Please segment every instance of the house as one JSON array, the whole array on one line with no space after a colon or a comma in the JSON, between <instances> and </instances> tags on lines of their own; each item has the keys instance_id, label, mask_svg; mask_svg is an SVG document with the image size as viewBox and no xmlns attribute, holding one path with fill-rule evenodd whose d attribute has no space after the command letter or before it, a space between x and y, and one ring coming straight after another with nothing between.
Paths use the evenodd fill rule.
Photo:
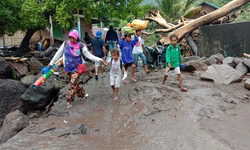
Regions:
<instances>
[{"instance_id":1,"label":"house","mask_svg":"<svg viewBox=\"0 0 250 150\"><path fill-rule=\"evenodd\" d=\"M188 19L196 19L204 15L212 12L220 8L220 7L214 4L210 3L203 1L205 2L203 2L198 5L197 6L197 7L201 7L201 12L199 12L194 15L190 18Z\"/></svg>"}]
</instances>

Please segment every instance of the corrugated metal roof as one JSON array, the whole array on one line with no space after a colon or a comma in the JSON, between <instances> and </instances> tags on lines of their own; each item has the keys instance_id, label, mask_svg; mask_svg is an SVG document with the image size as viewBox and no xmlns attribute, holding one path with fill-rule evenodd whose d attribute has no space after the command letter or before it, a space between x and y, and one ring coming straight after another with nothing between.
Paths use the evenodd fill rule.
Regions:
<instances>
[{"instance_id":1,"label":"corrugated metal roof","mask_svg":"<svg viewBox=\"0 0 250 150\"><path fill-rule=\"evenodd\" d=\"M205 2L203 2L200 4L196 6L200 6L204 4L208 5L216 9L219 9L220 7L214 4L210 3L203 1Z\"/></svg>"}]
</instances>

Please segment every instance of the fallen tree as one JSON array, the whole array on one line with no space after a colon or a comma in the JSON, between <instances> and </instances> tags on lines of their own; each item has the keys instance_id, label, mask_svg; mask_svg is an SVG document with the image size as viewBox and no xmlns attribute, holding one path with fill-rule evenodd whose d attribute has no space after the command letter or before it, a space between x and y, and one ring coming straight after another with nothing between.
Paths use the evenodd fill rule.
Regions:
<instances>
[{"instance_id":1,"label":"fallen tree","mask_svg":"<svg viewBox=\"0 0 250 150\"><path fill-rule=\"evenodd\" d=\"M228 14L234 10L250 2L250 0L234 0L217 10L192 21L189 23L175 30L166 37L162 38L161 41L164 45L168 45L170 44L170 40L169 37L174 34L178 36L179 39L183 38L186 34L196 29L200 26L207 24L224 16ZM160 16L159 11L149 11L149 16L145 17L145 19L154 21L160 25L164 26L165 27L170 30L172 27L164 20L165 21L162 21L163 19L161 15ZM168 25L169 25L169 26L165 26Z\"/></svg>"}]
</instances>

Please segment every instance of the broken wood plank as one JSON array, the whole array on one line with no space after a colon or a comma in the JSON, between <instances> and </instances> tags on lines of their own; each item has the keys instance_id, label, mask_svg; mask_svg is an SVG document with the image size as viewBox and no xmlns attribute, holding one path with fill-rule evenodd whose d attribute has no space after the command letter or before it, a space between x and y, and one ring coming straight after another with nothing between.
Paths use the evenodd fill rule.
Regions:
<instances>
[{"instance_id":1,"label":"broken wood plank","mask_svg":"<svg viewBox=\"0 0 250 150\"><path fill-rule=\"evenodd\" d=\"M182 21L184 24L185 25L186 24L183 16L181 16Z\"/></svg>"},{"instance_id":2,"label":"broken wood plank","mask_svg":"<svg viewBox=\"0 0 250 150\"><path fill-rule=\"evenodd\" d=\"M47 49L48 45L48 44L47 40L45 40L42 46L42 49L45 50Z\"/></svg>"},{"instance_id":3,"label":"broken wood plank","mask_svg":"<svg viewBox=\"0 0 250 150\"><path fill-rule=\"evenodd\" d=\"M22 75L22 72L14 65L9 61L8 62L13 68L17 70L20 75Z\"/></svg>"},{"instance_id":4,"label":"broken wood plank","mask_svg":"<svg viewBox=\"0 0 250 150\"><path fill-rule=\"evenodd\" d=\"M168 29L155 29L155 33L164 32L169 32L178 28L179 28L185 24L183 23L181 23L176 26L172 28Z\"/></svg>"},{"instance_id":5,"label":"broken wood plank","mask_svg":"<svg viewBox=\"0 0 250 150\"><path fill-rule=\"evenodd\" d=\"M148 36L149 35L150 35L152 34L144 31L142 31L142 34L144 34Z\"/></svg>"},{"instance_id":6,"label":"broken wood plank","mask_svg":"<svg viewBox=\"0 0 250 150\"><path fill-rule=\"evenodd\" d=\"M243 56L250 58L250 55L245 53L243 53Z\"/></svg>"},{"instance_id":7,"label":"broken wood plank","mask_svg":"<svg viewBox=\"0 0 250 150\"><path fill-rule=\"evenodd\" d=\"M21 57L4 57L5 60L16 60L21 59Z\"/></svg>"},{"instance_id":8,"label":"broken wood plank","mask_svg":"<svg viewBox=\"0 0 250 150\"><path fill-rule=\"evenodd\" d=\"M24 62L30 60L27 58L22 58L15 61L16 62Z\"/></svg>"},{"instance_id":9,"label":"broken wood plank","mask_svg":"<svg viewBox=\"0 0 250 150\"><path fill-rule=\"evenodd\" d=\"M42 45L43 43L46 39L44 36L41 41Z\"/></svg>"}]
</instances>

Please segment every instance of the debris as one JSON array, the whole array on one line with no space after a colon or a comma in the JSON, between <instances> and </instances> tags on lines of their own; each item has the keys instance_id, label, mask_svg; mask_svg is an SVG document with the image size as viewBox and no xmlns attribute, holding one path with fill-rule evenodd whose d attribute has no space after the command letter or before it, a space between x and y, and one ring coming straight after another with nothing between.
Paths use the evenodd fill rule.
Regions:
<instances>
[{"instance_id":1,"label":"debris","mask_svg":"<svg viewBox=\"0 0 250 150\"><path fill-rule=\"evenodd\" d=\"M36 70L40 70L38 71L42 70L42 69L44 66L39 60L33 57L31 58L30 59L30 63L32 63L36 68Z\"/></svg>"},{"instance_id":2,"label":"debris","mask_svg":"<svg viewBox=\"0 0 250 150\"><path fill-rule=\"evenodd\" d=\"M191 56L187 57L184 57L184 60L183 58L182 63L185 63L191 61L198 60L202 59L198 56Z\"/></svg>"},{"instance_id":3,"label":"debris","mask_svg":"<svg viewBox=\"0 0 250 150\"><path fill-rule=\"evenodd\" d=\"M249 70L250 68L250 59L246 59L246 57L243 61L243 64L247 66Z\"/></svg>"},{"instance_id":4,"label":"debris","mask_svg":"<svg viewBox=\"0 0 250 150\"><path fill-rule=\"evenodd\" d=\"M25 77L21 78L21 82L27 87L28 87L34 83L37 78L35 75L26 75Z\"/></svg>"},{"instance_id":5,"label":"debris","mask_svg":"<svg viewBox=\"0 0 250 150\"><path fill-rule=\"evenodd\" d=\"M250 55L245 53L243 53L243 56L250 58Z\"/></svg>"},{"instance_id":6,"label":"debris","mask_svg":"<svg viewBox=\"0 0 250 150\"><path fill-rule=\"evenodd\" d=\"M29 125L29 119L22 113L18 110L17 110L13 112L9 114L8 114L4 120L4 121L0 134L0 144L4 143L5 142L14 136L23 129Z\"/></svg>"},{"instance_id":7,"label":"debris","mask_svg":"<svg viewBox=\"0 0 250 150\"><path fill-rule=\"evenodd\" d=\"M21 77L22 73L22 72L14 65L9 61L8 62L13 68L17 70Z\"/></svg>"},{"instance_id":8,"label":"debris","mask_svg":"<svg viewBox=\"0 0 250 150\"><path fill-rule=\"evenodd\" d=\"M245 88L249 90L250 90L250 79L247 79L245 82Z\"/></svg>"},{"instance_id":9,"label":"debris","mask_svg":"<svg viewBox=\"0 0 250 150\"><path fill-rule=\"evenodd\" d=\"M242 63L239 63L236 67L235 69L245 74L248 72L248 68Z\"/></svg>"},{"instance_id":10,"label":"debris","mask_svg":"<svg viewBox=\"0 0 250 150\"><path fill-rule=\"evenodd\" d=\"M234 58L232 57L228 57L223 60L223 64L226 64L232 67L233 67Z\"/></svg>"},{"instance_id":11,"label":"debris","mask_svg":"<svg viewBox=\"0 0 250 150\"><path fill-rule=\"evenodd\" d=\"M13 70L10 64L2 57L0 57L0 77L7 78L12 78L13 72Z\"/></svg>"},{"instance_id":12,"label":"debris","mask_svg":"<svg viewBox=\"0 0 250 150\"><path fill-rule=\"evenodd\" d=\"M215 84L226 84L224 85L230 84L234 82L237 82L241 81L244 75L243 73L234 69L230 66L226 64L222 64L224 65L215 65L209 66L207 71L201 74L201 76L200 76L202 80L213 80Z\"/></svg>"},{"instance_id":13,"label":"debris","mask_svg":"<svg viewBox=\"0 0 250 150\"><path fill-rule=\"evenodd\" d=\"M67 124L68 123L65 119L64 122L65 123Z\"/></svg>"},{"instance_id":14,"label":"debris","mask_svg":"<svg viewBox=\"0 0 250 150\"><path fill-rule=\"evenodd\" d=\"M209 68L208 67L202 60L192 60L194 61L190 61L183 64L186 65L186 66L184 70L184 71L191 72L196 71L194 70L205 71Z\"/></svg>"},{"instance_id":15,"label":"debris","mask_svg":"<svg viewBox=\"0 0 250 150\"><path fill-rule=\"evenodd\" d=\"M234 62L236 65L236 66L244 61L242 60L244 59L237 57L235 59L234 57Z\"/></svg>"}]
</instances>

